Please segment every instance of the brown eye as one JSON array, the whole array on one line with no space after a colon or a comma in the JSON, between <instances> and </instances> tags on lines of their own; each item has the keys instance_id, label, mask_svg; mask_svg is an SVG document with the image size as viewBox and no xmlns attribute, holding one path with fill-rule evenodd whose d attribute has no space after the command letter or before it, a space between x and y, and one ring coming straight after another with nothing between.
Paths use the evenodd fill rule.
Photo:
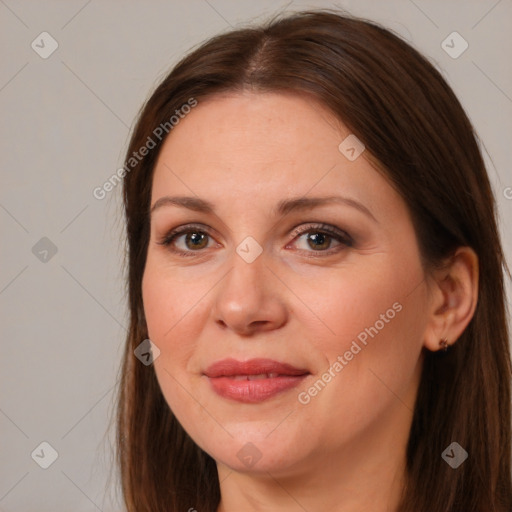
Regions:
<instances>
[{"instance_id":1,"label":"brown eye","mask_svg":"<svg viewBox=\"0 0 512 512\"><path fill-rule=\"evenodd\" d=\"M158 244L168 247L171 251L183 256L194 256L193 252L198 252L209 247L208 243L211 237L208 233L198 227L190 226L187 226L173 230L165 236Z\"/></svg>"},{"instance_id":2,"label":"brown eye","mask_svg":"<svg viewBox=\"0 0 512 512\"><path fill-rule=\"evenodd\" d=\"M208 242L207 237L209 236L205 233L193 232L189 232L185 234L184 243L186 247L194 250L197 249L201 249L206 247ZM179 238L181 237L176 237Z\"/></svg>"},{"instance_id":3,"label":"brown eye","mask_svg":"<svg viewBox=\"0 0 512 512\"><path fill-rule=\"evenodd\" d=\"M314 249L328 249L330 246L333 239L331 236L323 233L310 233L305 234L307 235L306 239L309 246Z\"/></svg>"},{"instance_id":4,"label":"brown eye","mask_svg":"<svg viewBox=\"0 0 512 512\"><path fill-rule=\"evenodd\" d=\"M321 253L314 256L319 256L323 253L331 254L340 250L344 247L349 247L353 245L353 241L350 235L339 229L325 224L321 224L297 229L292 233L297 236L294 240L300 241L304 239L307 244L303 243L301 248L297 241L294 244L298 250L311 253ZM332 247L334 241L336 247Z\"/></svg>"}]
</instances>

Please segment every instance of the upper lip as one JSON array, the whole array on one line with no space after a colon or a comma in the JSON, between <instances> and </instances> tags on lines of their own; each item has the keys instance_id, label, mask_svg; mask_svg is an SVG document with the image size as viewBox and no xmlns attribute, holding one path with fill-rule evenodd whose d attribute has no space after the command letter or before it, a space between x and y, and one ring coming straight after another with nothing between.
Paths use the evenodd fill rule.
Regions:
<instances>
[{"instance_id":1,"label":"upper lip","mask_svg":"<svg viewBox=\"0 0 512 512\"><path fill-rule=\"evenodd\" d=\"M261 358L244 361L240 361L230 358L215 362L204 371L205 375L211 378L226 376L252 375L269 374L274 374L290 376L298 376L308 374L308 370L295 367L289 364L280 362L274 360Z\"/></svg>"}]
</instances>

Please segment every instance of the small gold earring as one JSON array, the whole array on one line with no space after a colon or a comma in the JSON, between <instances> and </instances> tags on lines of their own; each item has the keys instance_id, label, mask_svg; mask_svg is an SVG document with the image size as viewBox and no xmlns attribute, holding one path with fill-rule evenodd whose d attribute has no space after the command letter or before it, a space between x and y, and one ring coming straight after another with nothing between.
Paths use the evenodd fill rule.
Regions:
<instances>
[{"instance_id":1,"label":"small gold earring","mask_svg":"<svg viewBox=\"0 0 512 512\"><path fill-rule=\"evenodd\" d=\"M443 338L443 339L440 340L439 344L442 350L445 352L448 350L449 345L447 340Z\"/></svg>"}]
</instances>

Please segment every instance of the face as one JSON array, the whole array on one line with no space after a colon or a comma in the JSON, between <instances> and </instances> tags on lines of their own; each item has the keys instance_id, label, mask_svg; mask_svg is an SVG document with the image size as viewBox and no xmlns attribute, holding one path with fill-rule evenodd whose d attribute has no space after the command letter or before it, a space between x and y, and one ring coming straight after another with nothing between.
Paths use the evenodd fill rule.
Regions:
<instances>
[{"instance_id":1,"label":"face","mask_svg":"<svg viewBox=\"0 0 512 512\"><path fill-rule=\"evenodd\" d=\"M293 474L343 453L348 457L385 444L403 444L408 434L420 371L428 293L412 222L404 201L384 177L354 143L347 128L308 96L267 93L241 93L213 97L201 102L175 127L163 145L153 176L151 232L143 281L143 299L150 340L161 350L153 365L167 404L193 440L220 464L240 472L272 471L273 475Z\"/></svg>"}]
</instances>

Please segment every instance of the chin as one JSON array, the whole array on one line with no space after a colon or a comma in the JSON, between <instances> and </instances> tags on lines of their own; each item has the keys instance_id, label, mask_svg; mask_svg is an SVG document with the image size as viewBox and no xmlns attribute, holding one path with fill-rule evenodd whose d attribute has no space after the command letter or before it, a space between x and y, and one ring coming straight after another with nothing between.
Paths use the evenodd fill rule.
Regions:
<instances>
[{"instance_id":1,"label":"chin","mask_svg":"<svg viewBox=\"0 0 512 512\"><path fill-rule=\"evenodd\" d=\"M296 437L287 432L281 432L279 436L274 433L268 434L268 429L253 430L244 428L244 424L240 424L240 435L236 434L233 429L229 429L233 436L228 443L222 442L211 444L211 437L204 448L216 461L236 472L267 475L268 473L285 475L292 472L307 456L307 448L303 443L299 452Z\"/></svg>"}]
</instances>

